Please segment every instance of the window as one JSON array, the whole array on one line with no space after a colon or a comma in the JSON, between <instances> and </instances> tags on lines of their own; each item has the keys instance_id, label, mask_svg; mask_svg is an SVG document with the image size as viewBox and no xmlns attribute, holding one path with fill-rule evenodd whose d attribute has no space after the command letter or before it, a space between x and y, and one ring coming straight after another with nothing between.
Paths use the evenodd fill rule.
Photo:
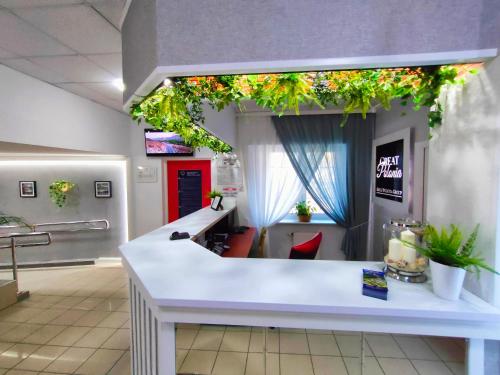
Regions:
<instances>
[{"instance_id":1,"label":"window","mask_svg":"<svg viewBox=\"0 0 500 375\"><path fill-rule=\"evenodd\" d=\"M313 208L312 221L329 223L333 223L333 221L320 207L316 202L308 191L302 186L302 192L299 200L308 202ZM333 152L327 152L321 161L319 170L316 172L316 176L320 182L323 175L327 177L328 173L322 173L322 171L326 170L333 167L334 160L335 160ZM295 207L291 207L289 214L281 222L293 222L297 221ZM285 152L282 153L287 162L289 163L288 158ZM280 160L283 160L282 156Z\"/></svg>"}]
</instances>

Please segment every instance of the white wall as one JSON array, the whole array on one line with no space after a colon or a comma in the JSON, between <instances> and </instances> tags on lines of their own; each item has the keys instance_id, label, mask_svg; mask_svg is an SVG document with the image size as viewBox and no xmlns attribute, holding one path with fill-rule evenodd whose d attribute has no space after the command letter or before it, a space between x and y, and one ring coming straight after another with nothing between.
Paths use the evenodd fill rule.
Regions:
<instances>
[{"instance_id":1,"label":"white wall","mask_svg":"<svg viewBox=\"0 0 500 375\"><path fill-rule=\"evenodd\" d=\"M485 65L479 76L471 77L465 88L452 88L446 96L446 112L443 124L435 133L429 144L428 192L427 197L427 218L430 223L438 226L456 223L469 234L476 223L481 223L477 246L481 253L490 264L500 270L500 86L500 57ZM479 281L472 273L467 276L465 287L495 305L500 307L500 277L482 271ZM486 345L486 365L485 374L500 375L500 341L488 341Z\"/></svg>"},{"instance_id":2,"label":"white wall","mask_svg":"<svg viewBox=\"0 0 500 375\"><path fill-rule=\"evenodd\" d=\"M128 132L129 120L127 115L103 106L23 74L0 64L0 100L3 104L0 123L0 141L96 152L100 153L128 155L129 143Z\"/></svg>"}]
</instances>

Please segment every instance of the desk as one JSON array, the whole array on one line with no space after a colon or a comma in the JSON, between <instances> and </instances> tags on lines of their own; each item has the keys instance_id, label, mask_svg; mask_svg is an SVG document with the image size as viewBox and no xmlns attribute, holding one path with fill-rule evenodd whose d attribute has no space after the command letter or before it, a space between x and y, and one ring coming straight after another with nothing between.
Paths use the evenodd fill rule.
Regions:
<instances>
[{"instance_id":1,"label":"desk","mask_svg":"<svg viewBox=\"0 0 500 375\"><path fill-rule=\"evenodd\" d=\"M484 375L484 339L500 340L500 311L465 290L460 300L455 302L443 300L434 295L429 284L405 284L389 278L389 300L385 301L363 296L361 292L362 268L381 269L381 263L366 262L306 260L222 258L190 240L169 241L168 237L174 231L187 231L199 235L223 218L230 211L214 211L208 208L196 212L121 246L122 259L129 276L130 290L132 343L131 348L133 375L175 375L175 323L194 323L283 327L459 337L469 338L467 361L469 375Z\"/></svg>"},{"instance_id":2,"label":"desk","mask_svg":"<svg viewBox=\"0 0 500 375\"><path fill-rule=\"evenodd\" d=\"M248 258L256 234L257 232L255 227L251 227L243 233L239 234L231 234L228 240L229 250L225 251L222 255L222 257L239 258Z\"/></svg>"}]
</instances>

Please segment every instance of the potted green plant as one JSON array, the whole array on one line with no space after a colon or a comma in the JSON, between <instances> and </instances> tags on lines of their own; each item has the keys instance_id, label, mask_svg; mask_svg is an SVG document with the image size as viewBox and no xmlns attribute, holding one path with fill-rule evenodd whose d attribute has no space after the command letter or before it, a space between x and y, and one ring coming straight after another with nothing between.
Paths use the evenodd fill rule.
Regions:
<instances>
[{"instance_id":1,"label":"potted green plant","mask_svg":"<svg viewBox=\"0 0 500 375\"><path fill-rule=\"evenodd\" d=\"M300 222L310 222L311 218L312 212L314 212L314 207L311 206L308 202L304 201L300 201L296 203L295 208L298 218Z\"/></svg>"},{"instance_id":2,"label":"potted green plant","mask_svg":"<svg viewBox=\"0 0 500 375\"><path fill-rule=\"evenodd\" d=\"M457 300L462 289L465 276L467 271L479 273L483 269L494 273L499 274L496 270L489 266L479 254L475 253L475 248L479 225L477 225L464 243L464 235L457 226L452 224L449 231L443 227L440 233L433 225L428 225L424 231L424 236L425 246L421 246L403 241L405 244L414 248L420 253L428 258L431 270L433 290L435 294L442 298L450 300Z\"/></svg>"},{"instance_id":3,"label":"potted green plant","mask_svg":"<svg viewBox=\"0 0 500 375\"><path fill-rule=\"evenodd\" d=\"M76 184L66 180L57 180L50 184L49 189L49 194L52 201L56 205L61 208L65 206L67 202L67 197L70 192L76 187Z\"/></svg>"},{"instance_id":4,"label":"potted green plant","mask_svg":"<svg viewBox=\"0 0 500 375\"><path fill-rule=\"evenodd\" d=\"M208 194L208 196L211 200L211 205L213 202L214 198L219 197L223 197L223 196L222 192L218 191L214 189L215 190L211 190ZM220 206L220 209L223 209L222 203Z\"/></svg>"}]
</instances>

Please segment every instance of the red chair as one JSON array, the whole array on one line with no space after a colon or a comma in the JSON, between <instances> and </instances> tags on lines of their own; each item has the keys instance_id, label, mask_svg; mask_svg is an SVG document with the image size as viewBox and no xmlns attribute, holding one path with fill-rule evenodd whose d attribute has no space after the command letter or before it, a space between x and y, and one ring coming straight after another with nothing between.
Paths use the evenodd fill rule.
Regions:
<instances>
[{"instance_id":1,"label":"red chair","mask_svg":"<svg viewBox=\"0 0 500 375\"><path fill-rule=\"evenodd\" d=\"M315 258L321 243L322 237L322 232L319 232L314 235L312 239L292 247L290 252L289 259L313 259Z\"/></svg>"}]
</instances>

